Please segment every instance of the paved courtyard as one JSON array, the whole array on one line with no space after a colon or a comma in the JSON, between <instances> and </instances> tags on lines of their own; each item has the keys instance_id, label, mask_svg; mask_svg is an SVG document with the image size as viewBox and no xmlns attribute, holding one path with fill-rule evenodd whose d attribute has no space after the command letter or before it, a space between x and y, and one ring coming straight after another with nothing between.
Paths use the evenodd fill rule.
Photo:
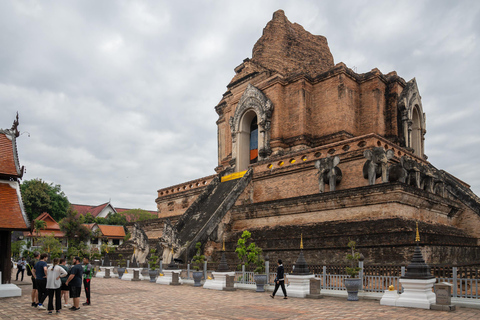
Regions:
<instances>
[{"instance_id":1,"label":"paved courtyard","mask_svg":"<svg viewBox=\"0 0 480 320\"><path fill-rule=\"evenodd\" d=\"M292 298L285 300L278 296L274 299L269 298L269 293L258 293L248 290L239 290L232 292L224 292L194 287L190 285L172 286L160 285L146 281L133 282L116 279L101 279L93 278L92 283L92 306L82 306L79 311L62 310L60 315L48 315L46 311L41 311L30 306L31 285L26 285L30 282L14 282L22 288L22 297L10 298L0 298L0 319L49 319L53 318L70 319L230 319L389 319L480 319L480 310L476 309L462 308L450 313L438 311L380 306L379 301L371 300L363 300L356 302L349 302L344 299L329 297L317 300ZM81 303L85 301L84 291L82 292Z\"/></svg>"}]
</instances>

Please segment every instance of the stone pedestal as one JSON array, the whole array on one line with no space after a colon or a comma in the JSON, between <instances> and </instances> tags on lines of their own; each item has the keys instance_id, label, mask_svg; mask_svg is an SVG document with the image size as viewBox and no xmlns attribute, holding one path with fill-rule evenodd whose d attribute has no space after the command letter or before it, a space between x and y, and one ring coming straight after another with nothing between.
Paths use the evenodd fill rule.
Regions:
<instances>
[{"instance_id":1,"label":"stone pedestal","mask_svg":"<svg viewBox=\"0 0 480 320\"><path fill-rule=\"evenodd\" d=\"M317 278L311 278L310 281L310 285L309 294L307 294L306 298L317 299L323 298L321 294L321 279Z\"/></svg>"},{"instance_id":2,"label":"stone pedestal","mask_svg":"<svg viewBox=\"0 0 480 320\"><path fill-rule=\"evenodd\" d=\"M286 288L287 292L287 296L292 297L305 298L310 292L310 279L314 278L315 277L312 273L311 275L287 275L287 280L288 280L290 284L288 288Z\"/></svg>"},{"instance_id":3,"label":"stone pedestal","mask_svg":"<svg viewBox=\"0 0 480 320\"><path fill-rule=\"evenodd\" d=\"M111 278L111 271L113 274L113 269L106 268L105 270L104 268L104 278Z\"/></svg>"},{"instance_id":4,"label":"stone pedestal","mask_svg":"<svg viewBox=\"0 0 480 320\"><path fill-rule=\"evenodd\" d=\"M222 289L225 291L234 291L236 290L234 286L234 282L235 276L226 275L226 286Z\"/></svg>"},{"instance_id":5,"label":"stone pedestal","mask_svg":"<svg viewBox=\"0 0 480 320\"><path fill-rule=\"evenodd\" d=\"M435 288L436 300L435 304L432 304L431 307L432 310L448 311L452 311L456 310L456 306L451 303L451 298L452 284L444 282L433 285Z\"/></svg>"},{"instance_id":6,"label":"stone pedestal","mask_svg":"<svg viewBox=\"0 0 480 320\"><path fill-rule=\"evenodd\" d=\"M399 280L404 290L404 291L396 301L396 306L401 307L410 307L415 308L430 309L430 306L435 303L435 295L432 291L433 285L436 282L436 278L428 279L403 279L405 278Z\"/></svg>"},{"instance_id":7,"label":"stone pedestal","mask_svg":"<svg viewBox=\"0 0 480 320\"><path fill-rule=\"evenodd\" d=\"M380 305L395 306L396 306L396 302L399 297L399 295L397 292L397 290L386 290L383 295L380 301Z\"/></svg>"},{"instance_id":8,"label":"stone pedestal","mask_svg":"<svg viewBox=\"0 0 480 320\"><path fill-rule=\"evenodd\" d=\"M172 281L172 273L177 273L179 277L179 283L182 284L182 280L180 277L181 270L177 269L178 270L163 270L163 274L165 275L161 276L159 275L156 281L157 284L170 285Z\"/></svg>"},{"instance_id":9,"label":"stone pedestal","mask_svg":"<svg viewBox=\"0 0 480 320\"><path fill-rule=\"evenodd\" d=\"M207 279L202 287L207 289L222 290L226 287L226 276L234 276L235 272L233 271L231 272L212 272L212 277L213 275L214 279L210 280Z\"/></svg>"},{"instance_id":10,"label":"stone pedestal","mask_svg":"<svg viewBox=\"0 0 480 320\"><path fill-rule=\"evenodd\" d=\"M14 284L1 284L2 274L2 272L0 272L0 298L7 297L18 297L22 295L22 292L20 288Z\"/></svg>"}]
</instances>

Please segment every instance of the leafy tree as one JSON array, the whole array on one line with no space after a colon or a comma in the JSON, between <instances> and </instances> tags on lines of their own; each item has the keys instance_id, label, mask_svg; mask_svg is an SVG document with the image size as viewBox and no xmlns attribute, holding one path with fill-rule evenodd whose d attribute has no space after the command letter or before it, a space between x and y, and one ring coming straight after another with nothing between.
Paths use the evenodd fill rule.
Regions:
<instances>
[{"instance_id":1,"label":"leafy tree","mask_svg":"<svg viewBox=\"0 0 480 320\"><path fill-rule=\"evenodd\" d=\"M40 229L43 229L43 231L46 227L46 222L42 220L34 220L34 230L38 238L40 231Z\"/></svg>"},{"instance_id":2,"label":"leafy tree","mask_svg":"<svg viewBox=\"0 0 480 320\"><path fill-rule=\"evenodd\" d=\"M93 223L97 222L96 221L96 218L89 212L88 211L84 217L84 223L88 224Z\"/></svg>"},{"instance_id":3,"label":"leafy tree","mask_svg":"<svg viewBox=\"0 0 480 320\"><path fill-rule=\"evenodd\" d=\"M106 219L108 225L121 225L125 226L127 222L127 220L125 216L119 213L112 213L114 214L109 214Z\"/></svg>"},{"instance_id":4,"label":"leafy tree","mask_svg":"<svg viewBox=\"0 0 480 320\"><path fill-rule=\"evenodd\" d=\"M61 256L62 252L62 246L61 242L57 239L55 238L53 234L52 234L39 238L39 243L41 247L41 251L49 254L51 258L58 258Z\"/></svg>"},{"instance_id":5,"label":"leafy tree","mask_svg":"<svg viewBox=\"0 0 480 320\"><path fill-rule=\"evenodd\" d=\"M131 222L135 222L158 218L158 216L149 212L145 210L141 209L137 208L139 209L133 209L122 212L120 214L126 217L127 221Z\"/></svg>"},{"instance_id":6,"label":"leafy tree","mask_svg":"<svg viewBox=\"0 0 480 320\"><path fill-rule=\"evenodd\" d=\"M69 208L66 217L61 220L59 224L60 228L64 233L69 242L70 245L74 247L78 247L80 242L81 243L87 240L91 237L91 231L87 227L82 225L84 223L84 219L82 215L80 215L80 218L76 218L77 212Z\"/></svg>"},{"instance_id":7,"label":"leafy tree","mask_svg":"<svg viewBox=\"0 0 480 320\"><path fill-rule=\"evenodd\" d=\"M260 273L264 271L264 261L261 257L262 249L256 246L255 242L251 242L247 247L247 242L251 237L251 233L246 229L242 234L240 239L237 242L237 246L235 250L239 259L247 268L251 265L256 273ZM241 264L237 267L241 268Z\"/></svg>"},{"instance_id":8,"label":"leafy tree","mask_svg":"<svg viewBox=\"0 0 480 320\"><path fill-rule=\"evenodd\" d=\"M360 269L362 268L358 267L358 262L360 258L360 253L355 251L356 247L356 242L352 240L349 239L349 241L347 245L350 249L351 252L347 254L346 259L351 262L350 263L350 267L346 267L346 271L348 275L349 275L353 278L356 278L359 273Z\"/></svg>"},{"instance_id":9,"label":"leafy tree","mask_svg":"<svg viewBox=\"0 0 480 320\"><path fill-rule=\"evenodd\" d=\"M37 179L27 180L21 184L21 192L25 208L28 218L32 221L44 212L48 212L56 221L58 221L65 217L70 204L66 195L61 190L61 186L50 183L50 184L38 178Z\"/></svg>"},{"instance_id":10,"label":"leafy tree","mask_svg":"<svg viewBox=\"0 0 480 320\"><path fill-rule=\"evenodd\" d=\"M11 243L11 253L13 257L18 257L20 254L23 247L26 246L26 241L24 240L19 240Z\"/></svg>"},{"instance_id":11,"label":"leafy tree","mask_svg":"<svg viewBox=\"0 0 480 320\"><path fill-rule=\"evenodd\" d=\"M196 255L193 256L192 260L193 268L197 271L199 271L200 267L204 262L205 258L206 259L204 255L201 254L201 246L202 246L201 242L197 242L195 246L196 251Z\"/></svg>"}]
</instances>

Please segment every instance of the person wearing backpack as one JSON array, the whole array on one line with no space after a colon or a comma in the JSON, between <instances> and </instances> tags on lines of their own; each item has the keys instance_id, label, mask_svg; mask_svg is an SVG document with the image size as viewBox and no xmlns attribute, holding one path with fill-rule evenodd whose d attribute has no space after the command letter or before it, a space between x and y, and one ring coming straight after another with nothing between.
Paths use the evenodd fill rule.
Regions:
<instances>
[{"instance_id":1,"label":"person wearing backpack","mask_svg":"<svg viewBox=\"0 0 480 320\"><path fill-rule=\"evenodd\" d=\"M17 270L16 277L16 281L18 281L19 272L20 274L21 272L21 281L23 281L24 275L24 270L25 272L27 261L26 263L25 257L22 257L17 263Z\"/></svg>"},{"instance_id":2,"label":"person wearing backpack","mask_svg":"<svg viewBox=\"0 0 480 320\"><path fill-rule=\"evenodd\" d=\"M35 265L38 261L40 257L40 253L38 252L33 252L34 258L26 265L27 275L31 277L32 282L33 286L31 294L31 298L32 302L31 306L33 307L37 307L38 303L38 293L36 281L32 271L33 270Z\"/></svg>"},{"instance_id":3,"label":"person wearing backpack","mask_svg":"<svg viewBox=\"0 0 480 320\"><path fill-rule=\"evenodd\" d=\"M62 281L61 288L61 295L64 299L64 307L69 308L67 307L71 307L72 306L68 304L69 294L69 287L66 285L67 277L61 277L61 283ZM69 276L69 269L66 265L66 260L63 258L62 257L59 261L59 266L63 268L67 273Z\"/></svg>"}]
</instances>

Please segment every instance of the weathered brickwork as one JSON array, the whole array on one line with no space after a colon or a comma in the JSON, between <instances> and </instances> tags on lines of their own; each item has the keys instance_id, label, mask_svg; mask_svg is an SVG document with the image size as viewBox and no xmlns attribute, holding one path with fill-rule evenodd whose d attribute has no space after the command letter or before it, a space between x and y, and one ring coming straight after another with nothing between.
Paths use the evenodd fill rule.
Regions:
<instances>
[{"instance_id":1,"label":"weathered brickwork","mask_svg":"<svg viewBox=\"0 0 480 320\"><path fill-rule=\"evenodd\" d=\"M419 221L425 259L430 263L466 263L480 258L480 199L470 191L468 184L431 165L424 154L425 119L416 80L405 81L395 71L385 74L375 68L366 73L358 74L341 62L335 64L325 37L310 34L299 25L291 23L281 10L276 12L253 49L252 55L235 68L235 73L217 107L218 166L214 170L220 175L251 169L253 174L233 206L223 217L204 244L205 254L216 261L224 237L227 245L227 260L236 261L234 247L243 230L251 231L254 240L273 261L279 257L292 264L299 254L299 237L303 232L305 258L316 263L342 263L349 239L356 240L368 263L407 263L413 251L415 222ZM214 198L203 193L216 176L210 176L159 190L156 201L160 219L156 222L149 222L143 227L149 238L160 238L166 217L181 222L196 215L194 201L201 202L203 198ZM325 192L319 193L319 170L315 166L316 160L338 156L339 161L335 191L330 190L330 181L323 181ZM385 150L385 168L395 169L396 177L379 174L365 166L369 154L379 146ZM249 165L243 156L249 151L249 130L253 112L257 114L259 161ZM419 115L414 125L413 113ZM373 176L371 182L363 174ZM413 135L412 126L419 129Z\"/></svg>"}]
</instances>

